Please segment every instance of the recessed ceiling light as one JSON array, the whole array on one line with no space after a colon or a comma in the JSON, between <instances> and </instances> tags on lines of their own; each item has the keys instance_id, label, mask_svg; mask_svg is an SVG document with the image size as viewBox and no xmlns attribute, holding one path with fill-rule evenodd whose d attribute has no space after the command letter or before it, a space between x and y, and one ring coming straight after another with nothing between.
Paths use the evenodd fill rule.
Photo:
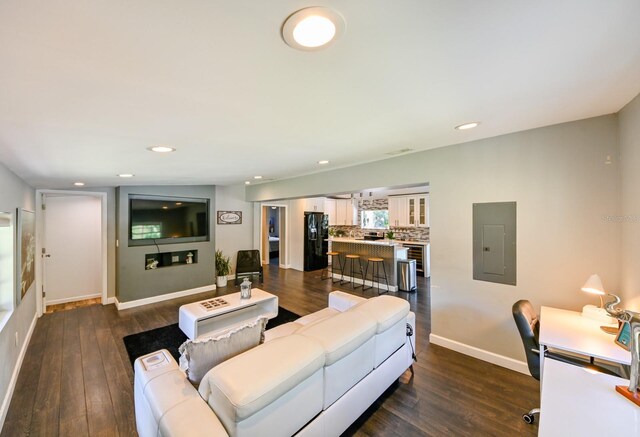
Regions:
<instances>
[{"instance_id":1,"label":"recessed ceiling light","mask_svg":"<svg viewBox=\"0 0 640 437\"><path fill-rule=\"evenodd\" d=\"M177 202L174 204L178 206L182 205L182 202Z\"/></svg>"},{"instance_id":2,"label":"recessed ceiling light","mask_svg":"<svg viewBox=\"0 0 640 437\"><path fill-rule=\"evenodd\" d=\"M158 153L168 153L173 152L177 149L171 147L165 146L152 146L154 147L149 147L148 150Z\"/></svg>"},{"instance_id":3,"label":"recessed ceiling light","mask_svg":"<svg viewBox=\"0 0 640 437\"><path fill-rule=\"evenodd\" d=\"M324 165L329 163L329 161L327 160L321 160L317 162L319 163L317 164Z\"/></svg>"},{"instance_id":4,"label":"recessed ceiling light","mask_svg":"<svg viewBox=\"0 0 640 437\"><path fill-rule=\"evenodd\" d=\"M77 186L83 186L86 184L83 182L75 182L74 185Z\"/></svg>"},{"instance_id":5,"label":"recessed ceiling light","mask_svg":"<svg viewBox=\"0 0 640 437\"><path fill-rule=\"evenodd\" d=\"M464 130L471 129L476 127L481 123L479 122L472 122L464 124L455 127L455 129L460 130Z\"/></svg>"},{"instance_id":6,"label":"recessed ceiling light","mask_svg":"<svg viewBox=\"0 0 640 437\"><path fill-rule=\"evenodd\" d=\"M162 209L166 209L164 210L168 209L168 206L162 206Z\"/></svg>"},{"instance_id":7,"label":"recessed ceiling light","mask_svg":"<svg viewBox=\"0 0 640 437\"><path fill-rule=\"evenodd\" d=\"M122 173L124 174L118 174L119 177L124 178L131 178L135 175L127 173Z\"/></svg>"},{"instance_id":8,"label":"recessed ceiling light","mask_svg":"<svg viewBox=\"0 0 640 437\"><path fill-rule=\"evenodd\" d=\"M258 176L254 176L254 179L258 180L256 179L262 179L262 176L256 175Z\"/></svg>"},{"instance_id":9,"label":"recessed ceiling light","mask_svg":"<svg viewBox=\"0 0 640 437\"><path fill-rule=\"evenodd\" d=\"M285 21L282 27L282 36L285 42L290 46L297 49L310 51L323 48L335 40L344 33L346 27L344 18L340 14L333 10L325 7L309 7L298 11L289 16Z\"/></svg>"},{"instance_id":10,"label":"recessed ceiling light","mask_svg":"<svg viewBox=\"0 0 640 437\"><path fill-rule=\"evenodd\" d=\"M249 181L245 181L245 185L248 185L252 182Z\"/></svg>"}]
</instances>

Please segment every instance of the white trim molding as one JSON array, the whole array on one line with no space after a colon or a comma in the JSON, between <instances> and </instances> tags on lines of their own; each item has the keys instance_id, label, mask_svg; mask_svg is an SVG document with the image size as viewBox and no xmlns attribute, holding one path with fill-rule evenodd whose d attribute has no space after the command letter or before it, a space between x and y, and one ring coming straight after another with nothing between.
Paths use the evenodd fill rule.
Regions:
<instances>
[{"instance_id":1,"label":"white trim molding","mask_svg":"<svg viewBox=\"0 0 640 437\"><path fill-rule=\"evenodd\" d=\"M524 374L530 375L527 364L523 361L516 360L511 358L481 349L430 333L429 338L430 343L447 348L466 355Z\"/></svg>"},{"instance_id":2,"label":"white trim molding","mask_svg":"<svg viewBox=\"0 0 640 437\"><path fill-rule=\"evenodd\" d=\"M14 368L5 397L0 408L0 431L3 427L12 397L23 361L33 332L38 318L38 314L35 314L24 341Z\"/></svg>"},{"instance_id":3,"label":"white trim molding","mask_svg":"<svg viewBox=\"0 0 640 437\"><path fill-rule=\"evenodd\" d=\"M216 284L212 284L206 286L185 290L164 294L147 298L124 302L120 302L117 297L113 298L115 300L115 304L118 310L122 310L145 305L149 304L191 295L216 290Z\"/></svg>"}]
</instances>

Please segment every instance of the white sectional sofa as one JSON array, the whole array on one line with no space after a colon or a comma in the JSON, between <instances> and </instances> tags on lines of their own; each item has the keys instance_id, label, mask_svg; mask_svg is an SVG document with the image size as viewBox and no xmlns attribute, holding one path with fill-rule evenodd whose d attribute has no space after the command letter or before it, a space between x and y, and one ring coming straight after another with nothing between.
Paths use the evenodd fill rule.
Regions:
<instances>
[{"instance_id":1,"label":"white sectional sofa","mask_svg":"<svg viewBox=\"0 0 640 437\"><path fill-rule=\"evenodd\" d=\"M194 388L167 351L162 351L168 363L158 368L147 370L140 357L135 363L135 404L137 428L140 437L157 436L240 436L338 436L352 423L405 371L412 365L416 337L406 335L408 323L414 331L415 317L405 300L387 295L366 299L336 291L330 294L327 308L265 332L265 343L219 364L207 373L198 389Z\"/></svg>"}]
</instances>

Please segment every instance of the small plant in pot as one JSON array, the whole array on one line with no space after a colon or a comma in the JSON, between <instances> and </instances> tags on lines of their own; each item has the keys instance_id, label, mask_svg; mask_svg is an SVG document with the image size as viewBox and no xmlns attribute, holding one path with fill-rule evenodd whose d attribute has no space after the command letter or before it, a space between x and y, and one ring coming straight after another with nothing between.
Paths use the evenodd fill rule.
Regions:
<instances>
[{"instance_id":1,"label":"small plant in pot","mask_svg":"<svg viewBox=\"0 0 640 437\"><path fill-rule=\"evenodd\" d=\"M225 257L221 250L216 250L215 257L215 267L217 278L216 283L218 287L225 287L227 284L227 275L229 275L231 271L231 266L230 257Z\"/></svg>"}]
</instances>

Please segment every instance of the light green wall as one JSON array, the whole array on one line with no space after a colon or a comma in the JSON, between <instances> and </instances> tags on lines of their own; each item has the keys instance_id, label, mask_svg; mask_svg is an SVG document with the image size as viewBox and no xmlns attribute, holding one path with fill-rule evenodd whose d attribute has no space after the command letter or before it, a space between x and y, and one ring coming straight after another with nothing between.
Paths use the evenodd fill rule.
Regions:
<instances>
[{"instance_id":1,"label":"light green wall","mask_svg":"<svg viewBox=\"0 0 640 437\"><path fill-rule=\"evenodd\" d=\"M622 173L621 183L622 215L620 224L622 228L622 290L624 299L623 306L640 312L640 95L633 100L619 113L620 141L621 152L620 157Z\"/></svg>"},{"instance_id":2,"label":"light green wall","mask_svg":"<svg viewBox=\"0 0 640 437\"><path fill-rule=\"evenodd\" d=\"M490 352L524 361L524 352L511 315L511 305L520 298L527 298L538 308L543 305L579 310L584 304L596 302L579 289L590 274L599 273L608 289L619 288L620 228L602 218L619 213L619 163L605 164L606 155L618 156L618 127L616 115L609 115L435 149L362 165L264 184L247 187L247 200L258 201L281 198L305 197L371 188L430 183L430 194L432 285L432 330L433 334ZM516 200L518 219L518 283L515 287L472 280L472 203Z\"/></svg>"},{"instance_id":3,"label":"light green wall","mask_svg":"<svg viewBox=\"0 0 640 437\"><path fill-rule=\"evenodd\" d=\"M11 379L21 351L25 344L25 339L36 313L36 286L35 281L23 298L21 303L16 307L0 333L0 400L1 404L0 417L0 428L2 427L10 399L7 396ZM7 212L15 212L17 208L23 208L28 210L35 211L35 196L34 189L0 163L0 211ZM17 332L18 344L14 343Z\"/></svg>"}]
</instances>

